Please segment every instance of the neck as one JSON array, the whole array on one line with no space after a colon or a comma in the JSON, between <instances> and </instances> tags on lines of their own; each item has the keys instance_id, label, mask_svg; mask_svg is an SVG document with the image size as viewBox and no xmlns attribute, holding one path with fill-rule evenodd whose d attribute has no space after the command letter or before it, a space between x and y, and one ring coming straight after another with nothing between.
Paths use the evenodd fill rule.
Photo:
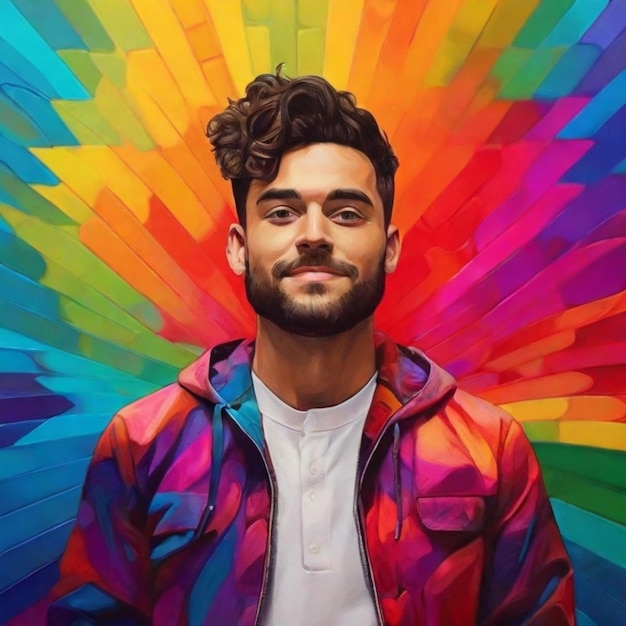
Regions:
<instances>
[{"instance_id":1,"label":"neck","mask_svg":"<svg viewBox=\"0 0 626 626\"><path fill-rule=\"evenodd\" d=\"M375 373L375 352L373 318L368 318L348 331L332 337L303 337L285 332L264 318L258 318L253 370L266 386L284 402L299 410L332 406L339 404L359 391Z\"/></svg>"}]
</instances>

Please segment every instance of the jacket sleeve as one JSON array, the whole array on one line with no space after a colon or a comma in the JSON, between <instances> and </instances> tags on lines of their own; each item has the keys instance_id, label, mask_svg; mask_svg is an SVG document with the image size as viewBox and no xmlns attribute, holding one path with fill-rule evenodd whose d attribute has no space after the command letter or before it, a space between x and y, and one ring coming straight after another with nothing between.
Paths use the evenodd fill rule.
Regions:
<instances>
[{"instance_id":1,"label":"jacket sleeve","mask_svg":"<svg viewBox=\"0 0 626 626\"><path fill-rule=\"evenodd\" d=\"M47 626L85 626L89 625L114 626L137 626L150 624L150 564L148 539L142 531L143 522L142 503L136 480L127 431L123 420L117 415L104 432L97 445L85 479L76 522L68 541L60 566L61 578L53 592L54 599L48 610Z\"/></svg>"},{"instance_id":2,"label":"jacket sleeve","mask_svg":"<svg viewBox=\"0 0 626 626\"><path fill-rule=\"evenodd\" d=\"M502 446L499 462L500 480L494 523L489 532L487 570L489 579L483 587L483 613L478 622L487 626L569 626L575 624L573 577L572 567L552 511L536 456L521 426L512 420Z\"/></svg>"}]
</instances>

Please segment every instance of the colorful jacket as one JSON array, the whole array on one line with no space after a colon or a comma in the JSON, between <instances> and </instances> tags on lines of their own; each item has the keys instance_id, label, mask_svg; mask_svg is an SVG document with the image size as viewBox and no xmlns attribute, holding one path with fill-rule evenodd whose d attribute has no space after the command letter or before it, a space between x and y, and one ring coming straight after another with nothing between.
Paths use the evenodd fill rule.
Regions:
<instances>
[{"instance_id":1,"label":"colorful jacket","mask_svg":"<svg viewBox=\"0 0 626 626\"><path fill-rule=\"evenodd\" d=\"M48 614L49 626L85 624L179 626L249 626L262 623L264 599L272 582L273 528L277 489L251 381L252 342L238 341L216 347L182 372L177 382L128 406L115 416L98 443L86 478L77 520L61 564L61 579ZM382 335L377 335L378 382L364 429L354 495L356 526L362 549L363 567L381 623L388 626L574 625L572 569L553 516L534 453L519 424L497 408L457 388L451 377L417 350L398 346Z\"/></svg>"}]
</instances>

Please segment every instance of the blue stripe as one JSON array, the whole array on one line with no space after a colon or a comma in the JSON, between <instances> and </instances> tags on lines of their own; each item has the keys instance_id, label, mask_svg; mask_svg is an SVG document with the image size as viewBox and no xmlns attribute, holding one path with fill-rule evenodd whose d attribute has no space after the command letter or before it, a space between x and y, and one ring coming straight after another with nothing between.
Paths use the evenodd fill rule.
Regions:
<instances>
[{"instance_id":1,"label":"blue stripe","mask_svg":"<svg viewBox=\"0 0 626 626\"><path fill-rule=\"evenodd\" d=\"M37 136L30 139L20 137L22 145L43 147L60 146L75 146L80 144L68 128L48 99L44 97L33 89L20 86L4 85L3 89L8 103L18 114L23 116L25 120L36 132Z\"/></svg>"},{"instance_id":2,"label":"blue stripe","mask_svg":"<svg viewBox=\"0 0 626 626\"><path fill-rule=\"evenodd\" d=\"M591 45L576 45L568 49L560 59L535 93L535 97L549 99L562 97L571 93L596 62L602 51L598 47Z\"/></svg>"},{"instance_id":3,"label":"blue stripe","mask_svg":"<svg viewBox=\"0 0 626 626\"><path fill-rule=\"evenodd\" d=\"M0 554L0 591L17 583L34 572L60 557L63 551L74 522L73 519L30 539L30 541L4 553Z\"/></svg>"},{"instance_id":4,"label":"blue stripe","mask_svg":"<svg viewBox=\"0 0 626 626\"><path fill-rule=\"evenodd\" d=\"M25 475L17 476L0 481L0 516L4 515L28 506L62 491L82 485L86 472L89 459L83 458L72 461L60 466L43 468Z\"/></svg>"},{"instance_id":5,"label":"blue stripe","mask_svg":"<svg viewBox=\"0 0 626 626\"><path fill-rule=\"evenodd\" d=\"M53 172L23 146L17 144L0 135L0 164L5 164L5 169L9 170L26 183L35 184L43 184L53 186L57 185L60 181Z\"/></svg>"},{"instance_id":6,"label":"blue stripe","mask_svg":"<svg viewBox=\"0 0 626 626\"><path fill-rule=\"evenodd\" d=\"M58 560L54 561L37 570L19 582L0 593L0 624L4 623L26 609L34 603L45 596L53 585L59 580L59 573Z\"/></svg>"},{"instance_id":7,"label":"blue stripe","mask_svg":"<svg viewBox=\"0 0 626 626\"><path fill-rule=\"evenodd\" d=\"M622 602L626 602L626 569L618 566L587 549L571 541L566 540L565 543L573 565L574 571L579 573L592 583L611 596L617 598L621 598Z\"/></svg>"},{"instance_id":8,"label":"blue stripe","mask_svg":"<svg viewBox=\"0 0 626 626\"><path fill-rule=\"evenodd\" d=\"M83 87L67 66L34 28L16 8L13 4L5 0L0 3L0 39L4 40L9 46L20 53L27 61L31 68L26 74L32 75L32 68L36 68L44 76L55 91L54 96L64 99L76 99L80 100L90 98L89 94Z\"/></svg>"},{"instance_id":9,"label":"blue stripe","mask_svg":"<svg viewBox=\"0 0 626 626\"><path fill-rule=\"evenodd\" d=\"M618 112L626 102L626 70L624 70L593 98L581 112L572 119L558 135L560 139L588 138L594 136L607 121Z\"/></svg>"}]
</instances>

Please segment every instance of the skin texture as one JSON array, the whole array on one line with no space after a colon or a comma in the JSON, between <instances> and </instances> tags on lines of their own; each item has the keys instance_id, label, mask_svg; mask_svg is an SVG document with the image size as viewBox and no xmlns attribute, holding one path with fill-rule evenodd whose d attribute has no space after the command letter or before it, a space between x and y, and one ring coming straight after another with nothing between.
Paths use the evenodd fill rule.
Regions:
<instances>
[{"instance_id":1,"label":"skin texture","mask_svg":"<svg viewBox=\"0 0 626 626\"><path fill-rule=\"evenodd\" d=\"M247 287L251 303L258 314L254 371L282 400L299 409L334 405L351 396L366 383L375 371L373 313L382 295L385 274L395 270L400 252L399 230L393 224L385 229L382 202L376 188L376 174L370 160L356 149L331 143L311 144L284 154L276 178L271 181L253 180L247 199L246 230L239 224L230 225L227 254L231 269L238 275L247 274Z\"/></svg>"}]
</instances>

